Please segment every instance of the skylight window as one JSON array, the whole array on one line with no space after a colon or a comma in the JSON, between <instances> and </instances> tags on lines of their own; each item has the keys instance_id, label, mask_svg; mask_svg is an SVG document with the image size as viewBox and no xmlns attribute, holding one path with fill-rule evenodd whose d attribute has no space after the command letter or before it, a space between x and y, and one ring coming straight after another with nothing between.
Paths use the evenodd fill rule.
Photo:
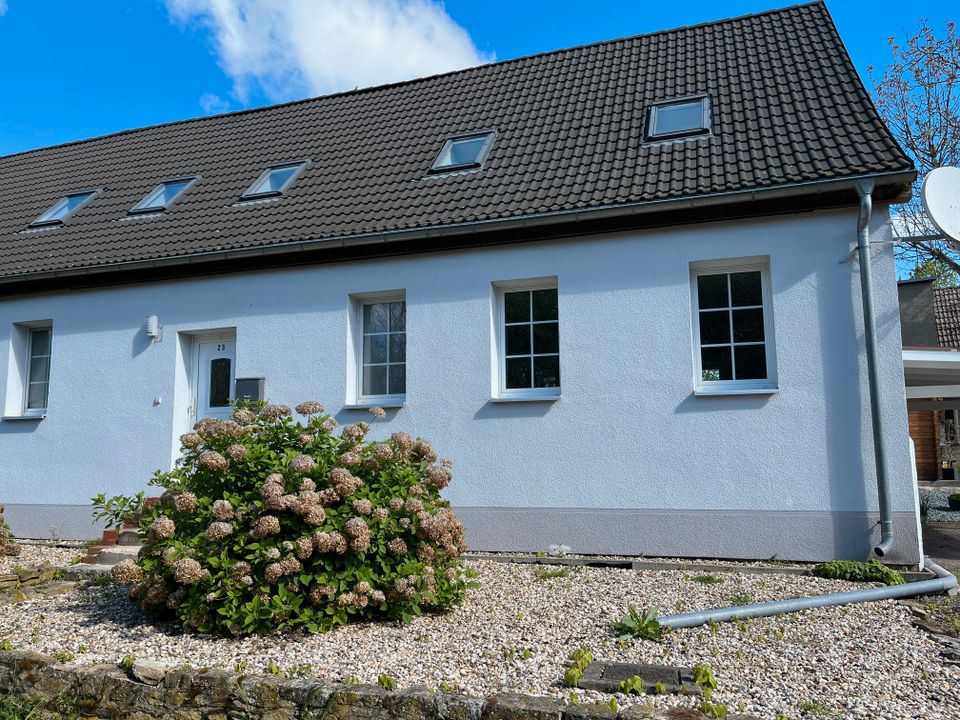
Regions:
<instances>
[{"instance_id":1,"label":"skylight window","mask_svg":"<svg viewBox=\"0 0 960 720\"><path fill-rule=\"evenodd\" d=\"M81 207L97 194L99 190L88 190L69 194L61 199L31 223L31 227L42 227L62 224Z\"/></svg>"},{"instance_id":2,"label":"skylight window","mask_svg":"<svg viewBox=\"0 0 960 720\"><path fill-rule=\"evenodd\" d=\"M284 191L300 173L306 165L306 161L297 162L274 165L266 169L243 195L243 199L251 199L273 197L282 195Z\"/></svg>"},{"instance_id":3,"label":"skylight window","mask_svg":"<svg viewBox=\"0 0 960 720\"><path fill-rule=\"evenodd\" d=\"M710 132L710 113L708 100L704 97L685 100L665 102L656 104L651 108L648 129L648 139L654 140L680 138L705 134Z\"/></svg>"},{"instance_id":4,"label":"skylight window","mask_svg":"<svg viewBox=\"0 0 960 720\"><path fill-rule=\"evenodd\" d=\"M480 167L485 159L494 139L494 131L485 131L448 138L431 168L431 172L441 172Z\"/></svg>"},{"instance_id":5,"label":"skylight window","mask_svg":"<svg viewBox=\"0 0 960 720\"><path fill-rule=\"evenodd\" d=\"M165 181L160 184L130 210L131 213L139 213L160 212L165 210L190 186L196 181L197 177L191 177Z\"/></svg>"}]
</instances>

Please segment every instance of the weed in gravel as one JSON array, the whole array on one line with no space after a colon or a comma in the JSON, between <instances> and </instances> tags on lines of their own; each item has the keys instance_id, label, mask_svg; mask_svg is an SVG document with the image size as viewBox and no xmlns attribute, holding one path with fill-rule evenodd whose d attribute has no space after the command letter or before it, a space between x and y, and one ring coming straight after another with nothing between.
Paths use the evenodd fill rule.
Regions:
<instances>
[{"instance_id":1,"label":"weed in gravel","mask_svg":"<svg viewBox=\"0 0 960 720\"><path fill-rule=\"evenodd\" d=\"M634 606L630 605L628 609L628 615L614 624L613 629L617 632L620 639L631 638L637 638L660 642L668 629L658 623L657 616L660 607L655 607L645 610L642 614Z\"/></svg>"},{"instance_id":2,"label":"weed in gravel","mask_svg":"<svg viewBox=\"0 0 960 720\"><path fill-rule=\"evenodd\" d=\"M568 696L568 703L571 705L580 705L581 703L579 694L574 692L570 692Z\"/></svg>"},{"instance_id":3,"label":"weed in gravel","mask_svg":"<svg viewBox=\"0 0 960 720\"><path fill-rule=\"evenodd\" d=\"M901 574L895 570L878 562L875 558L871 558L866 562L839 560L820 563L807 572L811 575L822 578L864 582L881 582L887 585L897 585L904 584L904 580Z\"/></svg>"},{"instance_id":4,"label":"weed in gravel","mask_svg":"<svg viewBox=\"0 0 960 720\"><path fill-rule=\"evenodd\" d=\"M706 698L709 699L717 688L717 682L711 666L705 663L700 663L692 667L691 672L695 685L701 688Z\"/></svg>"},{"instance_id":5,"label":"weed in gravel","mask_svg":"<svg viewBox=\"0 0 960 720\"><path fill-rule=\"evenodd\" d=\"M0 720L39 720L43 718L50 720L76 720L77 716L75 712L68 708L63 698L59 698L52 703L58 708L56 714L44 711L41 703L36 701L7 696L0 701Z\"/></svg>"},{"instance_id":6,"label":"weed in gravel","mask_svg":"<svg viewBox=\"0 0 960 720\"><path fill-rule=\"evenodd\" d=\"M833 714L828 707L819 701L811 701L805 700L797 703L797 708L802 712L816 717L829 718L833 717Z\"/></svg>"},{"instance_id":7,"label":"weed in gravel","mask_svg":"<svg viewBox=\"0 0 960 720\"><path fill-rule=\"evenodd\" d=\"M615 697L610 699L609 706L610 710L614 713L619 713L619 705Z\"/></svg>"},{"instance_id":8,"label":"weed in gravel","mask_svg":"<svg viewBox=\"0 0 960 720\"><path fill-rule=\"evenodd\" d=\"M11 641L7 639L2 639L4 640L0 640L0 651L12 651L16 648Z\"/></svg>"},{"instance_id":9,"label":"weed in gravel","mask_svg":"<svg viewBox=\"0 0 960 720\"><path fill-rule=\"evenodd\" d=\"M64 664L71 662L76 658L76 654L66 651L56 651L53 656L55 660L59 663Z\"/></svg>"},{"instance_id":10,"label":"weed in gravel","mask_svg":"<svg viewBox=\"0 0 960 720\"><path fill-rule=\"evenodd\" d=\"M130 672L132 668L135 661L133 657L128 655L123 658L120 663L120 667L126 672Z\"/></svg>"},{"instance_id":11,"label":"weed in gravel","mask_svg":"<svg viewBox=\"0 0 960 720\"><path fill-rule=\"evenodd\" d=\"M657 682L654 686L653 690L653 694L658 695L664 695L668 693L667 686L661 682Z\"/></svg>"},{"instance_id":12,"label":"weed in gravel","mask_svg":"<svg viewBox=\"0 0 960 720\"><path fill-rule=\"evenodd\" d=\"M733 605L739 606L752 604L754 600L749 594L740 592L742 593L736 593L729 596L729 602Z\"/></svg>"},{"instance_id":13,"label":"weed in gravel","mask_svg":"<svg viewBox=\"0 0 960 720\"><path fill-rule=\"evenodd\" d=\"M235 663L233 667L233 671L238 674L242 674L246 671L248 667L248 663L245 661L240 661Z\"/></svg>"},{"instance_id":14,"label":"weed in gravel","mask_svg":"<svg viewBox=\"0 0 960 720\"><path fill-rule=\"evenodd\" d=\"M398 686L397 680L388 674L380 674L378 678L378 685L384 689L390 691L396 690Z\"/></svg>"},{"instance_id":15,"label":"weed in gravel","mask_svg":"<svg viewBox=\"0 0 960 720\"><path fill-rule=\"evenodd\" d=\"M927 517L932 506L932 497L926 493L919 493L919 510L921 517Z\"/></svg>"},{"instance_id":16,"label":"weed in gravel","mask_svg":"<svg viewBox=\"0 0 960 720\"><path fill-rule=\"evenodd\" d=\"M620 682L618 686L618 691L625 694L629 694L640 695L645 694L645 683L642 677L635 675Z\"/></svg>"},{"instance_id":17,"label":"weed in gravel","mask_svg":"<svg viewBox=\"0 0 960 720\"><path fill-rule=\"evenodd\" d=\"M724 582L723 578L710 573L696 576L691 579L694 581L706 585L712 585L719 584Z\"/></svg>"},{"instance_id":18,"label":"weed in gravel","mask_svg":"<svg viewBox=\"0 0 960 720\"><path fill-rule=\"evenodd\" d=\"M355 676L350 676L343 681L343 684L348 685L359 685L359 679ZM441 688L443 688L444 683L441 683Z\"/></svg>"},{"instance_id":19,"label":"weed in gravel","mask_svg":"<svg viewBox=\"0 0 960 720\"><path fill-rule=\"evenodd\" d=\"M729 713L729 711L726 705L719 703L712 703L705 700L700 707L700 712L707 717L716 720L727 720Z\"/></svg>"},{"instance_id":20,"label":"weed in gravel","mask_svg":"<svg viewBox=\"0 0 960 720\"><path fill-rule=\"evenodd\" d=\"M281 670L279 666L275 663L272 660L268 665L266 669L268 673L277 676L281 675Z\"/></svg>"},{"instance_id":21,"label":"weed in gravel","mask_svg":"<svg viewBox=\"0 0 960 720\"><path fill-rule=\"evenodd\" d=\"M312 666L308 663L301 663L287 670L285 674L290 678L306 678L313 677L315 673Z\"/></svg>"},{"instance_id":22,"label":"weed in gravel","mask_svg":"<svg viewBox=\"0 0 960 720\"><path fill-rule=\"evenodd\" d=\"M584 646L573 651L570 656L571 664L564 673L563 680L563 684L567 687L576 687L583 675L584 670L593 662L593 657L592 650L588 647Z\"/></svg>"},{"instance_id":23,"label":"weed in gravel","mask_svg":"<svg viewBox=\"0 0 960 720\"><path fill-rule=\"evenodd\" d=\"M545 567L537 567L534 572L534 575L537 580L543 581L552 579L565 577L570 574L570 568L566 567L553 568Z\"/></svg>"}]
</instances>

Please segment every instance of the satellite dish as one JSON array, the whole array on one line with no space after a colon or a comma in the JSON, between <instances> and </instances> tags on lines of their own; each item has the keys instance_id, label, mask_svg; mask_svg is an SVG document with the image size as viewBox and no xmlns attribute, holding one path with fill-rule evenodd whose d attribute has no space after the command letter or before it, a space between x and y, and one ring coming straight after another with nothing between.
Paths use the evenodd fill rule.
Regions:
<instances>
[{"instance_id":1,"label":"satellite dish","mask_svg":"<svg viewBox=\"0 0 960 720\"><path fill-rule=\"evenodd\" d=\"M924 178L921 193L924 208L928 216L939 231L952 240L960 241L960 167L941 167L933 170Z\"/></svg>"}]
</instances>

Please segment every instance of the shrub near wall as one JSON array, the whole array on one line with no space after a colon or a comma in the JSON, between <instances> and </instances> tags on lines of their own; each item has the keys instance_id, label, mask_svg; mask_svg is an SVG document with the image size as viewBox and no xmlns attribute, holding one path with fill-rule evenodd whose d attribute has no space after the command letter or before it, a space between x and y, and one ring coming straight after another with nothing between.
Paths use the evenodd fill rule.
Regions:
<instances>
[{"instance_id":1,"label":"shrub near wall","mask_svg":"<svg viewBox=\"0 0 960 720\"><path fill-rule=\"evenodd\" d=\"M352 620L386 618L406 621L425 610L444 610L462 601L471 581L458 556L465 548L463 527L439 492L451 481L450 461L439 461L429 442L398 432L385 442L367 441L368 423L359 422L334 433L337 423L317 402L305 402L295 408L305 422L294 422L290 408L280 405L254 405L235 408L232 420L202 420L182 439L183 457L171 473L158 473L152 482L165 488L161 502L144 510L145 545L137 562L126 561L114 568L115 581L132 584L130 596L145 612L176 616L188 629L242 635L280 630L325 631Z\"/></svg>"}]
</instances>

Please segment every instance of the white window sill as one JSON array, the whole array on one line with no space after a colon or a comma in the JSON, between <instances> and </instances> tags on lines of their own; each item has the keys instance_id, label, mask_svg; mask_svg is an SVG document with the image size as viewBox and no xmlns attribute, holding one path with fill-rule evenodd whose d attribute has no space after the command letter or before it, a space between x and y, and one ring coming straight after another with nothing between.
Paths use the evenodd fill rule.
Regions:
<instances>
[{"instance_id":1,"label":"white window sill","mask_svg":"<svg viewBox=\"0 0 960 720\"><path fill-rule=\"evenodd\" d=\"M694 389L693 394L697 396L761 395L771 395L779 393L779 388L774 387L770 388L749 388L751 387L741 388L730 387L722 388L708 388L702 387Z\"/></svg>"},{"instance_id":2,"label":"white window sill","mask_svg":"<svg viewBox=\"0 0 960 720\"><path fill-rule=\"evenodd\" d=\"M2 416L1 420L5 422L28 421L41 421L46 418L46 413L42 414L34 415L22 415Z\"/></svg>"},{"instance_id":3,"label":"white window sill","mask_svg":"<svg viewBox=\"0 0 960 720\"><path fill-rule=\"evenodd\" d=\"M405 401L391 400L385 400L381 402L375 401L346 404L341 408L344 410L366 410L378 407L384 409L399 409L405 407Z\"/></svg>"},{"instance_id":4,"label":"white window sill","mask_svg":"<svg viewBox=\"0 0 960 720\"><path fill-rule=\"evenodd\" d=\"M520 397L494 397L490 398L489 402L494 403L506 403L555 402L561 400L561 395L557 394L558 395L552 395Z\"/></svg>"}]
</instances>

